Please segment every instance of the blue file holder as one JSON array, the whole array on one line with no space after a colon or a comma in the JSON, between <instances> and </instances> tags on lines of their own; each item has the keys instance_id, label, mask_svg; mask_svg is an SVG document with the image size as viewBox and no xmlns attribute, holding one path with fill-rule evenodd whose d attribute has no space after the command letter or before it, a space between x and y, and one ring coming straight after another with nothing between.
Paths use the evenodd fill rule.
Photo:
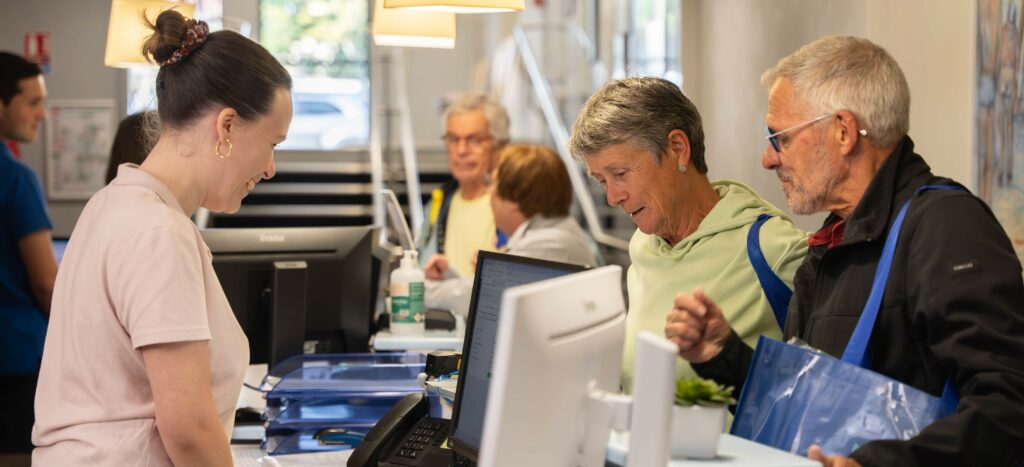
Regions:
<instances>
[{"instance_id":1,"label":"blue file holder","mask_svg":"<svg viewBox=\"0 0 1024 467\"><path fill-rule=\"evenodd\" d=\"M384 353L379 354L345 354L301 355L284 360L270 370L261 385L267 401L267 408L263 415L266 432L263 448L269 455L351 449L395 403L407 394L424 391L417 378L425 369L425 355L409 353ZM325 427L343 429L342 444L325 444L314 435Z\"/></svg>"},{"instance_id":2,"label":"blue file holder","mask_svg":"<svg viewBox=\"0 0 1024 467\"><path fill-rule=\"evenodd\" d=\"M292 400L282 406L272 408L268 406L265 419L269 428L296 429L350 424L361 425L373 425L388 412L397 400L391 393L343 397L312 398Z\"/></svg>"},{"instance_id":3,"label":"blue file holder","mask_svg":"<svg viewBox=\"0 0 1024 467\"><path fill-rule=\"evenodd\" d=\"M351 437L351 444L336 443L326 444L317 439L316 434L321 430L318 428L307 428L299 430L268 430L266 438L262 446L267 455L274 456L302 453L335 451L353 449L362 440L373 425L353 425L338 426L334 427L346 430L345 434Z\"/></svg>"}]
</instances>

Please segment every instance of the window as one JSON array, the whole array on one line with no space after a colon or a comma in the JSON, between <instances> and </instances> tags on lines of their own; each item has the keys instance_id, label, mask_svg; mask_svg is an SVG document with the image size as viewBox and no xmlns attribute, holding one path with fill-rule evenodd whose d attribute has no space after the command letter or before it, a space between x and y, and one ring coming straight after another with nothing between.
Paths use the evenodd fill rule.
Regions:
<instances>
[{"instance_id":1,"label":"window","mask_svg":"<svg viewBox=\"0 0 1024 467\"><path fill-rule=\"evenodd\" d=\"M662 77L679 85L682 84L680 52L681 40L681 2L670 0L636 0L630 2L630 25L629 62L627 68L631 75Z\"/></svg>"},{"instance_id":2,"label":"window","mask_svg":"<svg viewBox=\"0 0 1024 467\"><path fill-rule=\"evenodd\" d=\"M260 42L288 69L293 79L294 114L287 140L278 148L305 150L333 150L367 145L369 137L369 33L368 28L369 2L365 0L260 0Z\"/></svg>"},{"instance_id":3,"label":"window","mask_svg":"<svg viewBox=\"0 0 1024 467\"><path fill-rule=\"evenodd\" d=\"M311 101L297 100L295 103L295 113L299 114L312 115L337 114L343 117L341 109L328 103Z\"/></svg>"},{"instance_id":4,"label":"window","mask_svg":"<svg viewBox=\"0 0 1024 467\"><path fill-rule=\"evenodd\" d=\"M141 67L129 68L127 71L128 82L127 83L128 94L127 99L127 110L129 114L140 112L147 110L155 110L157 106L155 88L155 82L159 68L155 66Z\"/></svg>"},{"instance_id":5,"label":"window","mask_svg":"<svg viewBox=\"0 0 1024 467\"><path fill-rule=\"evenodd\" d=\"M293 79L293 119L287 139L278 149L307 150L333 150L368 145L370 116L369 103L369 2L365 0L260 0L260 41L288 70ZM158 67L129 68L127 108L130 113L156 108L155 83ZM220 30L222 19L218 16L208 20L212 31ZM201 14L201 5L215 2L208 0L197 5L197 17L210 18L209 14ZM248 24L240 30L247 36Z\"/></svg>"}]
</instances>

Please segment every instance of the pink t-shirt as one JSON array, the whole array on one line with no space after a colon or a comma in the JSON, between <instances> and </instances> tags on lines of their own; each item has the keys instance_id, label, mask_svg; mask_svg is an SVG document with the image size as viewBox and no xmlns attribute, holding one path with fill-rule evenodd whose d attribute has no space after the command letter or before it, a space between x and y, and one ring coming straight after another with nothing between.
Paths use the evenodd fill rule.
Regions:
<instances>
[{"instance_id":1,"label":"pink t-shirt","mask_svg":"<svg viewBox=\"0 0 1024 467\"><path fill-rule=\"evenodd\" d=\"M213 398L226 433L230 438L235 409L249 357L248 342L233 314L212 267L211 255L197 230L168 189L154 177L132 165L121 165L117 178L90 199L77 222L58 273L36 395L33 464L39 466L171 466L155 423L155 405L140 348L151 344L209 340Z\"/></svg>"}]
</instances>

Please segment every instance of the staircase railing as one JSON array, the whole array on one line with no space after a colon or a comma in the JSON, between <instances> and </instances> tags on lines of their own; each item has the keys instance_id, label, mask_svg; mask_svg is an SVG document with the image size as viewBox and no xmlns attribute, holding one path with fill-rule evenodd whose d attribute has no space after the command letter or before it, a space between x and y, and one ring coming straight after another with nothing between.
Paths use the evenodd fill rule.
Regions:
<instances>
[{"instance_id":1,"label":"staircase railing","mask_svg":"<svg viewBox=\"0 0 1024 467\"><path fill-rule=\"evenodd\" d=\"M564 120L553 98L550 85L538 63L523 27L518 24L512 31L519 55L526 70L536 97L559 155L567 167L574 192L579 203L587 228L597 243L623 250L628 250L628 242L606 232L601 225L600 219L591 194L580 170L575 170L577 163L568 150L569 134ZM580 35L575 35L578 41Z\"/></svg>"}]
</instances>

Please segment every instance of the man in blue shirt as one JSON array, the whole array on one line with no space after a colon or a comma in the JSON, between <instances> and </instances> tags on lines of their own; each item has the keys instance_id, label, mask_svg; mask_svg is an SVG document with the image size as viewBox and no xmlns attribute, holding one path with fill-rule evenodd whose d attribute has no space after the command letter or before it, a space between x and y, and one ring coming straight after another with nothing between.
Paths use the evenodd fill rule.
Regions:
<instances>
[{"instance_id":1,"label":"man in blue shirt","mask_svg":"<svg viewBox=\"0 0 1024 467\"><path fill-rule=\"evenodd\" d=\"M0 401L0 452L32 452L30 437L34 418L33 409L35 389L57 268L51 241L51 225L38 176L26 164L14 158L7 141L29 143L34 140L45 116L44 105L46 90L40 67L14 54L0 52Z\"/></svg>"}]
</instances>

